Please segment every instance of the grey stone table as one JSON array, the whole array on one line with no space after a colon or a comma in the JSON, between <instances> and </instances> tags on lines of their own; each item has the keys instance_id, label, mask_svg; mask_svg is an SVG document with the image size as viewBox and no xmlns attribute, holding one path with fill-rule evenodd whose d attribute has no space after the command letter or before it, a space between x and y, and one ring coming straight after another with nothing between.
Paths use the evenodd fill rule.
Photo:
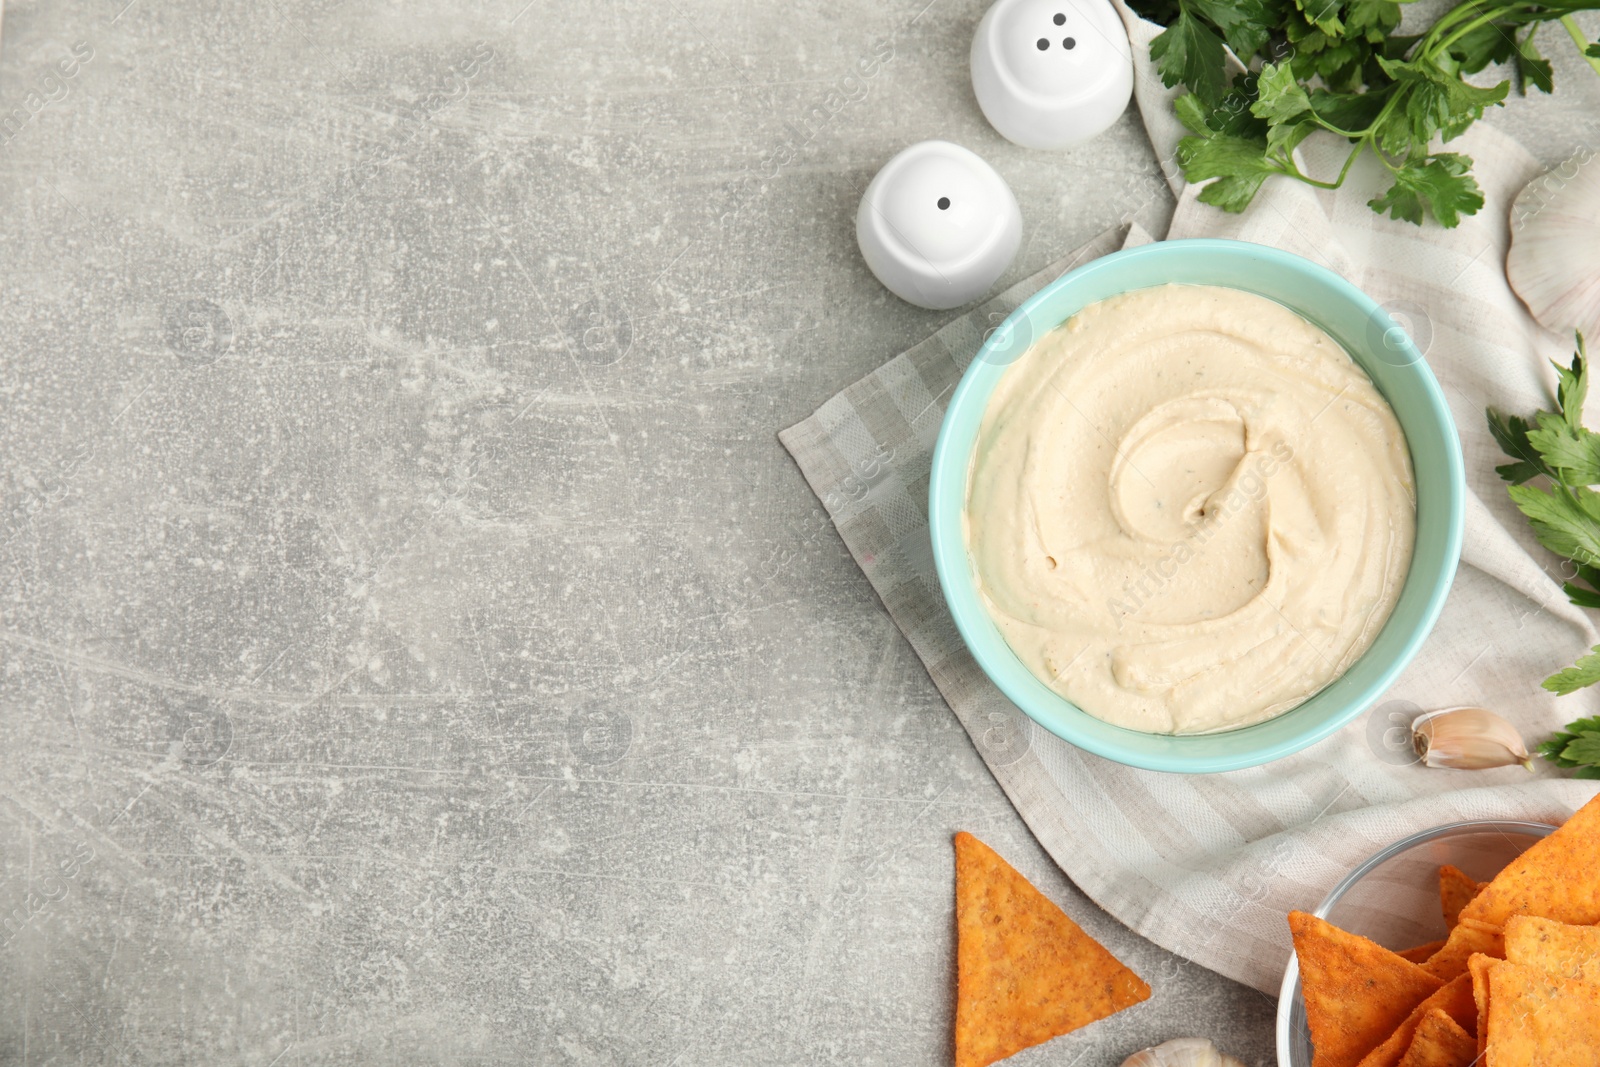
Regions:
<instances>
[{"instance_id":1,"label":"grey stone table","mask_svg":"<svg viewBox=\"0 0 1600 1067\"><path fill-rule=\"evenodd\" d=\"M1114 1064L1145 1043L1195 1032L1214 1036L1252 1065L1270 1063L1272 1002L1143 943L1079 895L1036 846L841 547L773 433L947 319L888 297L858 260L851 217L866 179L904 143L941 135L978 149L1013 183L1027 222L1016 279L1122 218L1161 232L1172 206L1134 116L1088 147L1054 156L1012 148L985 126L969 92L964 58L982 0L755 5L719 0L608 3L490 0L433 6L334 0L12 2L0 54L0 453L5 499L0 587L0 1064L940 1064L948 1061L953 972L951 832L976 830L1156 987L1150 1003L1017 1058L1016 1064ZM1599 101L1570 60L1559 65L1570 96L1516 103L1552 161L1576 147L1570 115Z\"/></svg>"}]
</instances>

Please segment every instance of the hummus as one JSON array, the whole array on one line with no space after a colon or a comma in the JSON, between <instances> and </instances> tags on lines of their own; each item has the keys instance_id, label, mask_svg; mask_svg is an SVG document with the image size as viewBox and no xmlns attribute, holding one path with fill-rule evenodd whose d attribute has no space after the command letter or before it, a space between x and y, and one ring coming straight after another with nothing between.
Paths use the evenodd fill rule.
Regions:
<instances>
[{"instance_id":1,"label":"hummus","mask_svg":"<svg viewBox=\"0 0 1600 1067\"><path fill-rule=\"evenodd\" d=\"M1240 290L1168 284L1092 304L1031 346L1003 376L985 409L969 477L965 517L968 548L984 603L1015 654L1041 681L1085 711L1118 726L1158 733L1206 732L1248 725L1295 707L1336 678L1368 648L1393 609L1408 571L1415 531L1415 496L1408 447L1393 412L1361 369L1328 334L1275 302Z\"/></svg>"}]
</instances>

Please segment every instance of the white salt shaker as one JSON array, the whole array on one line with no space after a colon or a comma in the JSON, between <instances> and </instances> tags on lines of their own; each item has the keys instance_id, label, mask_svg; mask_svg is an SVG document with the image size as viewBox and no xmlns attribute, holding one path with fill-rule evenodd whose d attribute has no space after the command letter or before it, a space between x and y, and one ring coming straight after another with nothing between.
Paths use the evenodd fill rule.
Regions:
<instances>
[{"instance_id":1,"label":"white salt shaker","mask_svg":"<svg viewBox=\"0 0 1600 1067\"><path fill-rule=\"evenodd\" d=\"M1006 181L983 159L957 144L931 139L906 148L887 163L868 186L858 210L856 228L858 243L869 268L888 289L912 304L931 309L949 309L968 303L986 293L1011 264L1019 248L1022 230L1020 208Z\"/></svg>"},{"instance_id":2,"label":"white salt shaker","mask_svg":"<svg viewBox=\"0 0 1600 1067\"><path fill-rule=\"evenodd\" d=\"M1000 134L1023 147L1052 150L1069 148L1093 138L1114 124L1128 106L1133 86L1132 54L1125 28L1109 0L996 0L980 21L971 49L970 64L975 95L985 116Z\"/></svg>"}]
</instances>

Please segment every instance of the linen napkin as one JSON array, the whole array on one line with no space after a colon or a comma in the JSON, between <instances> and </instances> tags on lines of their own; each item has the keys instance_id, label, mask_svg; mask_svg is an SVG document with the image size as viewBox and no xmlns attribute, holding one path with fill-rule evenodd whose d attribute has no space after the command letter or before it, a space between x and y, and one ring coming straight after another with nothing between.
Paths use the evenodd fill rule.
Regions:
<instances>
[{"instance_id":1,"label":"linen napkin","mask_svg":"<svg viewBox=\"0 0 1600 1067\"><path fill-rule=\"evenodd\" d=\"M1523 413L1549 406L1554 378L1548 360L1570 358L1571 342L1538 328L1509 288L1502 268L1511 232L1510 203L1540 168L1526 151L1482 121L1451 147L1472 155L1487 205L1454 230L1396 222L1374 215L1365 202L1380 192L1380 175L1358 165L1342 190L1328 191L1273 177L1242 216L1200 204L1171 161L1181 130L1148 59L1148 42L1161 28L1137 18L1118 1L1137 59L1136 100L1178 205L1167 237L1225 237L1283 248L1335 270L1386 306L1410 331L1442 384L1462 439L1468 478L1463 562L1439 622L1421 652L1377 707L1328 740L1260 768L1207 776L1135 770L1082 752L1032 724L990 683L962 644L940 594L927 529L926 499L931 455L946 402L988 329L1044 284L1080 263L1150 237L1139 230L1109 232L973 310L829 400L810 417L779 433L849 549L1023 819L1065 873L1093 900L1138 933L1181 956L1264 991L1276 991L1291 950L1285 912L1312 908L1349 870L1380 848L1420 829L1469 818L1561 821L1596 791L1595 783L1563 779L1550 767L1469 772L1422 768L1410 756L1403 726L1417 710L1467 704L1491 707L1510 718L1531 742L1597 706L1592 691L1557 699L1538 682L1600 640L1593 620L1563 596L1558 561L1538 546L1493 469L1502 459L1485 426L1486 405ZM1427 901L1400 899L1418 890L1397 886L1389 933L1395 944L1425 941L1427 930L1395 915L1427 913ZM1343 143L1331 138L1302 145L1302 170L1336 172Z\"/></svg>"}]
</instances>

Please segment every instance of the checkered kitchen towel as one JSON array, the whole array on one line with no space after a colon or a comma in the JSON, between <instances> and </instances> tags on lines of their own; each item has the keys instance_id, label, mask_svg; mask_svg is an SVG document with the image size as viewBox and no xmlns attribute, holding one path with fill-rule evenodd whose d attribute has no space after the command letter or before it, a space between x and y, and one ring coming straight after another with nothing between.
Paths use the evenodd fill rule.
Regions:
<instances>
[{"instance_id":1,"label":"checkered kitchen towel","mask_svg":"<svg viewBox=\"0 0 1600 1067\"><path fill-rule=\"evenodd\" d=\"M1561 779L1548 768L1461 772L1413 767L1394 747L1390 710L1478 703L1501 711L1532 739L1597 706L1594 692L1556 700L1537 683L1600 639L1592 618L1566 602L1554 559L1537 546L1494 472L1499 454L1484 425L1485 405L1526 412L1547 404L1553 380L1547 360L1570 355L1570 341L1541 331L1509 290L1503 271L1512 198L1539 168L1521 147L1482 123L1458 143L1474 158L1487 207L1454 230L1391 222L1367 209L1379 176L1359 169L1338 193L1271 178L1246 214L1229 216L1199 202L1170 164L1163 167L1180 200L1168 237L1226 237L1284 248L1330 267L1406 318L1445 390L1462 437L1468 485L1463 563L1441 618L1422 652L1370 715L1298 755L1245 771L1192 777L1135 770L1081 752L1031 723L987 680L963 645L943 602L933 565L925 512L930 458L947 400L988 329L1039 287L1072 267L1120 246L1120 233L1108 233L952 323L829 400L814 415L780 434L860 566L1013 803L1050 855L1086 894L1131 928L1173 952L1264 991L1275 991L1290 951L1285 912L1313 906L1353 866L1383 846L1421 828L1474 817L1559 821L1595 792L1595 784ZM1135 92L1158 156L1169 161L1179 133L1164 90L1144 61ZM1311 173L1334 171L1341 145L1310 142L1301 149ZM1138 56L1159 29L1123 11ZM1422 929L1393 933L1424 940Z\"/></svg>"}]
</instances>

